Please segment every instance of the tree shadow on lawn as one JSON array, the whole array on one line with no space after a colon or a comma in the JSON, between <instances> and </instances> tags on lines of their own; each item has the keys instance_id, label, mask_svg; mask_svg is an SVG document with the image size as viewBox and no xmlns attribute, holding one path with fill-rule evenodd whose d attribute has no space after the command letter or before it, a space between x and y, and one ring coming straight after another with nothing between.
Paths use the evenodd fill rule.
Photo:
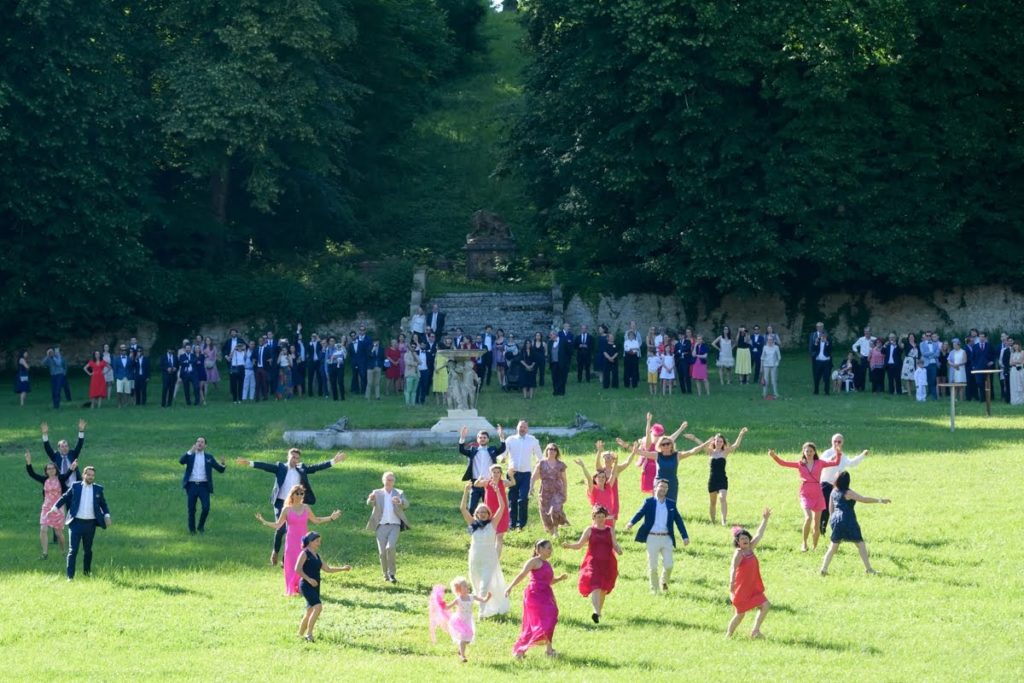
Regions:
<instances>
[{"instance_id":1,"label":"tree shadow on lawn","mask_svg":"<svg viewBox=\"0 0 1024 683\"><path fill-rule=\"evenodd\" d=\"M208 598L213 598L212 594L179 586L142 580L142 581L133 580L122 576L113 575L108 577L102 577L112 585L123 590L150 591L156 591L171 596L178 596L187 595Z\"/></svg>"}]
</instances>

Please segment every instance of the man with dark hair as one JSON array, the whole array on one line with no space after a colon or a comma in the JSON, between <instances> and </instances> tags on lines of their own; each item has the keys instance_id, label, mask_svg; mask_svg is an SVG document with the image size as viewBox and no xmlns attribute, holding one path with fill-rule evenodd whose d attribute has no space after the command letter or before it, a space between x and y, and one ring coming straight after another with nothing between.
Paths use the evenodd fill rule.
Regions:
<instances>
[{"instance_id":1,"label":"man with dark hair","mask_svg":"<svg viewBox=\"0 0 1024 683\"><path fill-rule=\"evenodd\" d=\"M178 360L172 348L168 348L166 353L161 359L159 367L161 371L162 384L161 403L161 407L172 407L174 398L174 390L177 382L178 368Z\"/></svg>"},{"instance_id":2,"label":"man with dark hair","mask_svg":"<svg viewBox=\"0 0 1024 683\"><path fill-rule=\"evenodd\" d=\"M288 452L287 462L268 463L239 458L235 460L237 464L250 467L275 474L275 481L271 494L271 501L275 511L275 520L279 518L289 492L295 485L302 484L304 491L304 502L308 505L315 504L316 498L308 479L309 475L341 463L347 458L346 454L340 451L331 459L315 465L307 466L301 462L301 451L297 448L291 448ZM282 541L288 526L285 524L276 530L270 563L276 566Z\"/></svg>"},{"instance_id":3,"label":"man with dark hair","mask_svg":"<svg viewBox=\"0 0 1024 683\"><path fill-rule=\"evenodd\" d=\"M584 375L588 384L591 380L592 352L593 340L592 336L588 334L588 325L581 325L580 333L576 341L577 371L577 379L578 383L582 383Z\"/></svg>"},{"instance_id":4,"label":"man with dark hair","mask_svg":"<svg viewBox=\"0 0 1024 683\"><path fill-rule=\"evenodd\" d=\"M489 433L485 430L480 430L477 435L476 442L467 445L468 427L463 426L460 431L460 438L458 447L459 453L468 458L468 464L461 481L471 481L475 482L490 477L490 467L497 463L498 456L505 452L504 434L500 424L497 427L497 432L500 442L497 447L489 445ZM469 509L474 511L484 496L484 488L474 486L471 492L471 497Z\"/></svg>"},{"instance_id":5,"label":"man with dark hair","mask_svg":"<svg viewBox=\"0 0 1024 683\"><path fill-rule=\"evenodd\" d=\"M673 551L676 545L674 530L678 530L684 546L690 544L685 525L678 511L675 501L668 498L669 480L659 478L655 483L654 495L646 499L624 530L629 532L638 521L643 520L634 540L645 544L647 549L650 589L652 593L658 593L659 584L661 591L667 591L669 582L674 564ZM658 567L659 555L662 560L662 570L659 582Z\"/></svg>"},{"instance_id":6,"label":"man with dark hair","mask_svg":"<svg viewBox=\"0 0 1024 683\"><path fill-rule=\"evenodd\" d=\"M91 574L92 550L96 527L107 528L111 523L110 512L104 496L103 487L94 483L96 469L92 466L87 466L82 471L82 480L69 486L67 491L56 501L48 513L52 513L62 507L67 508L67 521L70 531L66 571L68 581L74 580L77 556L80 546L84 546L83 571L87 576Z\"/></svg>"},{"instance_id":7,"label":"man with dark hair","mask_svg":"<svg viewBox=\"0 0 1024 683\"><path fill-rule=\"evenodd\" d=\"M223 459L218 463L213 456L205 451L206 441L204 437L198 437L193 447L180 457L179 463L185 466L182 485L187 494L188 527L190 534L205 533L205 525L210 509L210 496L213 492L213 471L224 472L227 466ZM197 500L201 503L201 513L197 527L195 517Z\"/></svg>"},{"instance_id":8,"label":"man with dark hair","mask_svg":"<svg viewBox=\"0 0 1024 683\"><path fill-rule=\"evenodd\" d=\"M827 333L823 330L816 331L817 339L810 347L809 351L812 359L814 386L814 394L819 395L819 383L823 383L825 394L829 396L831 385L832 355L832 346Z\"/></svg>"}]
</instances>

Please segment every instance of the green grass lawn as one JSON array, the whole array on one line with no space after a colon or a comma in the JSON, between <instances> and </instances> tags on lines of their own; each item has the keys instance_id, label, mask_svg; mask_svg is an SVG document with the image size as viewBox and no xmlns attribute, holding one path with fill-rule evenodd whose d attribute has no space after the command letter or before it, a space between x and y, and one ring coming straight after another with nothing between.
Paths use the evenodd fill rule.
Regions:
<instances>
[{"instance_id":1,"label":"green grass lawn","mask_svg":"<svg viewBox=\"0 0 1024 683\"><path fill-rule=\"evenodd\" d=\"M732 540L728 531L707 521L706 459L693 457L680 465L681 509L693 542L677 552L672 594L656 598L647 593L645 548L625 537L618 586L608 599L600 627L590 623L589 601L579 595L574 582L582 552L556 549L554 569L572 577L555 588L562 614L554 642L563 657L548 661L538 649L517 663L509 655L519 627L521 589L516 590L509 618L480 624L468 665L459 664L447 637L434 646L427 637L425 604L430 587L466 572L467 536L457 509L465 460L451 449L351 453L346 463L314 476L318 515L342 508L342 519L320 528L329 562L353 564L352 573L328 575L323 586L325 605L315 645L296 640L302 600L283 597L280 572L267 566L271 534L252 518L257 510L268 515L271 475L234 466L217 478L208 534L193 539L186 532L179 456L202 434L217 457L277 460L285 455L281 434L285 428L318 428L346 414L354 428L431 425L440 412L434 407L405 408L395 397L379 402L304 400L283 404L231 405L223 384L205 408L49 410L42 381L23 410L9 397L0 417L0 545L0 649L5 680L292 680L319 677L342 680L502 678L548 672L568 681L637 680L671 674L689 680L1020 680L1024 675L1019 634L1024 618L1024 583L1020 545L1023 411L999 404L988 418L979 404L962 404L956 434L948 432L948 405L869 395L809 396L806 364L793 361L784 372L783 401L765 402L755 387L714 387L712 397L649 398L645 390L604 392L570 382L567 398L555 400L547 386L532 403L488 389L481 398L481 413L506 425L524 416L537 425L567 425L578 410L603 426L603 431L563 444L567 458L591 457L594 438L639 437L647 409L671 431L685 418L699 436L751 428L742 451L729 459L732 521L755 526L763 506L775 511L758 555L772 610L764 625L765 641L749 641L750 616L731 643L722 638L732 611L726 599ZM60 553L38 560L39 486L24 474L22 452L29 446L37 463L44 461L37 425L48 419L53 439L72 437L79 416L89 420L83 464L95 464L113 513L114 528L97 534L93 576L66 583ZM843 431L850 454L870 447L872 455L852 472L855 491L893 498L890 506L861 505L858 514L879 576L865 576L854 546L842 547L826 579L817 574L824 548L801 555L797 475L770 462L769 446L792 458L806 439L825 446L832 432ZM373 536L364 530L368 510L363 503L384 469L393 469L410 500L411 530L401 536L397 586L380 581ZM528 532L509 535L503 561L506 578L515 576L542 531L534 508ZM571 470L568 515L575 540L588 518L581 475ZM640 505L637 470L630 470L621 483L624 514ZM306 452L308 463L331 454Z\"/></svg>"}]
</instances>

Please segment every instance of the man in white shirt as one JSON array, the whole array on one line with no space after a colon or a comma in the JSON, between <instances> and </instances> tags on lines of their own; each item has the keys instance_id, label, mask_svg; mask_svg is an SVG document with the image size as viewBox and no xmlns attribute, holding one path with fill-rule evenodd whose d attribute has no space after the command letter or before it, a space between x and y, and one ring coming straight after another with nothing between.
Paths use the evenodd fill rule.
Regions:
<instances>
[{"instance_id":1,"label":"man in white shirt","mask_svg":"<svg viewBox=\"0 0 1024 683\"><path fill-rule=\"evenodd\" d=\"M82 472L82 481L74 483L54 504L49 512L51 513L62 507L67 508L67 522L70 532L66 571L68 581L74 580L79 545L84 546L83 565L83 572L87 575L91 574L92 548L96 528L107 528L111 523L109 509L105 500L102 486L94 483L95 475L95 468L87 465Z\"/></svg>"},{"instance_id":2,"label":"man in white shirt","mask_svg":"<svg viewBox=\"0 0 1024 683\"><path fill-rule=\"evenodd\" d=\"M857 466L868 454L867 448L854 458L847 457L843 450L844 438L841 433L837 433L832 436L831 447L821 454L821 459L826 461L833 460L836 456L840 456L840 461L838 465L824 468L821 473L820 480L822 492L827 506L821 516L820 532L824 534L828 525L829 515L829 500L837 478L840 474L849 468Z\"/></svg>"},{"instance_id":3,"label":"man in white shirt","mask_svg":"<svg viewBox=\"0 0 1024 683\"><path fill-rule=\"evenodd\" d=\"M854 386L857 391L863 391L865 387L866 372L869 364L869 357L873 344L870 326L865 326L863 330L863 335L855 341L851 348L858 356L858 363L854 373Z\"/></svg>"},{"instance_id":4,"label":"man in white shirt","mask_svg":"<svg viewBox=\"0 0 1024 683\"><path fill-rule=\"evenodd\" d=\"M402 490L395 488L395 474L389 471L382 475L383 487L370 492L366 503L374 507L366 528L376 533L379 558L385 582L396 583L396 550L399 533L409 528L404 511L409 506Z\"/></svg>"},{"instance_id":5,"label":"man in white shirt","mask_svg":"<svg viewBox=\"0 0 1024 683\"><path fill-rule=\"evenodd\" d=\"M538 440L528 432L528 424L526 420L519 420L515 434L505 439L506 454L505 459L508 464L508 472L516 482L508 491L510 514L510 529L515 530L522 530L527 523L531 474L535 461L539 461L542 455Z\"/></svg>"},{"instance_id":6,"label":"man in white shirt","mask_svg":"<svg viewBox=\"0 0 1024 683\"><path fill-rule=\"evenodd\" d=\"M213 457L205 451L206 441L204 437L199 437L192 448L179 458L179 463L186 466L182 482L182 486L187 494L188 527L190 534L194 535L197 531L195 516L197 501L201 503L201 513L198 525L198 533L205 533L205 525L210 509L210 496L213 492L212 470L224 473L226 463L222 460L218 463Z\"/></svg>"},{"instance_id":7,"label":"man in white shirt","mask_svg":"<svg viewBox=\"0 0 1024 683\"><path fill-rule=\"evenodd\" d=\"M501 443L496 447L489 445L489 433L483 429L478 432L475 444L467 446L468 428L464 426L461 428L458 449L461 454L469 459L462 481L477 481L484 478L489 478L491 465L496 464L499 455L505 452L504 434L500 424L497 424L497 433ZM471 494L470 509L475 511L476 507L484 497L484 490L479 487L473 487Z\"/></svg>"},{"instance_id":8,"label":"man in white shirt","mask_svg":"<svg viewBox=\"0 0 1024 683\"><path fill-rule=\"evenodd\" d=\"M275 474L275 481L271 494L271 502L275 509L275 520L279 518L288 493L295 485L302 484L305 492L303 501L308 505L315 504L316 498L308 479L308 475L341 463L346 459L347 455L339 450L332 459L314 465L306 466L301 460L301 451L297 448L291 448L288 452L287 462L267 463L240 458L236 459L237 464L268 472ZM271 565L276 565L279 556L282 539L287 531L287 524L278 528L275 534L274 547L270 561Z\"/></svg>"},{"instance_id":9,"label":"man in white shirt","mask_svg":"<svg viewBox=\"0 0 1024 683\"><path fill-rule=\"evenodd\" d=\"M650 588L652 593L658 593L659 584L662 592L668 591L668 585L674 564L673 551L676 543L674 530L678 530L684 545L689 545L688 534L675 502L667 497L669 482L664 479L658 479L655 483L655 495L647 498L624 530L629 532L638 521L643 520L635 538L637 542L645 543L647 547ZM662 570L659 582L658 567L659 555L662 560Z\"/></svg>"}]
</instances>

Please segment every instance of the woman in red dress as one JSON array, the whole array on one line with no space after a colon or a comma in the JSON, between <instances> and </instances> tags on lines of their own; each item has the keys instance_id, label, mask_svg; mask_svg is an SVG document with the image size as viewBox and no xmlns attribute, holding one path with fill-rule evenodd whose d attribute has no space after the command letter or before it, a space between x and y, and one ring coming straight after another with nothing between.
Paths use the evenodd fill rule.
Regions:
<instances>
[{"instance_id":1,"label":"woman in red dress","mask_svg":"<svg viewBox=\"0 0 1024 683\"><path fill-rule=\"evenodd\" d=\"M580 594L591 599L593 608L592 619L595 623L599 623L605 598L615 587L618 572L616 554L622 555L622 550L616 539L614 528L607 525L608 511L604 506L594 505L592 515L593 525L585 530L577 543L564 543L562 548L578 550L586 545L587 551L581 564L578 587Z\"/></svg>"},{"instance_id":2,"label":"woman in red dress","mask_svg":"<svg viewBox=\"0 0 1024 683\"><path fill-rule=\"evenodd\" d=\"M762 637L760 627L770 606L764 592L764 588L759 569L759 563L754 551L764 534L771 512L767 507L763 513L763 519L755 535L752 538L748 530L735 526L733 530L735 551L732 562L730 576L730 599L736 611L728 626L727 637L731 636L748 611L757 608L758 612L751 634L752 639Z\"/></svg>"},{"instance_id":3,"label":"woman in red dress","mask_svg":"<svg viewBox=\"0 0 1024 683\"><path fill-rule=\"evenodd\" d=\"M399 347L397 339L392 339L389 346L385 351L386 363L385 376L389 381L391 393L396 395L402 392L403 373L402 360L403 351Z\"/></svg>"},{"instance_id":4,"label":"woman in red dress","mask_svg":"<svg viewBox=\"0 0 1024 683\"><path fill-rule=\"evenodd\" d=\"M102 359L101 352L97 350L93 352L93 357L83 368L84 372L90 377L89 396L92 408L97 408L101 406L103 399L107 397L107 391L106 380L104 376L104 370L110 365Z\"/></svg>"},{"instance_id":5,"label":"woman in red dress","mask_svg":"<svg viewBox=\"0 0 1024 683\"><path fill-rule=\"evenodd\" d=\"M484 502L491 512L493 522L495 526L496 536L496 547L499 559L503 548L503 539L510 526L510 517L506 485L511 486L514 482L506 478L500 465L495 464L490 467L491 479L480 479L475 482L474 486L485 489ZM500 518L495 517L500 509L504 509ZM496 484L492 488L491 483Z\"/></svg>"}]
</instances>

